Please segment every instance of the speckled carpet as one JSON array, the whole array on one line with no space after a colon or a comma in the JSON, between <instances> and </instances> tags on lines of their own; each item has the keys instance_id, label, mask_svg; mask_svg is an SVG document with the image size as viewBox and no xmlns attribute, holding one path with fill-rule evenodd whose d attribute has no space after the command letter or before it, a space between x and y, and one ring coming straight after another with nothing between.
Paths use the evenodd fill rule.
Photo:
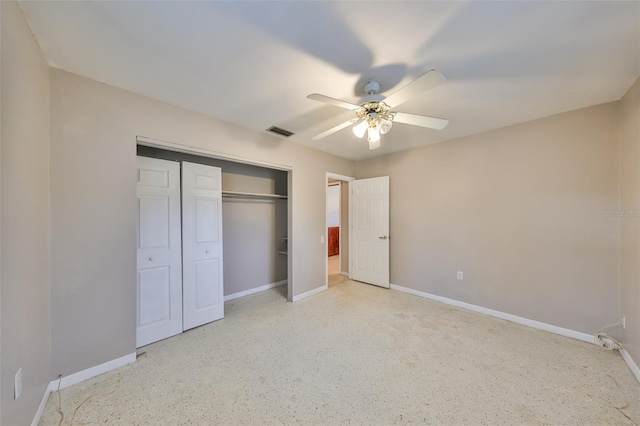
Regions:
<instances>
[{"instance_id":1,"label":"speckled carpet","mask_svg":"<svg viewBox=\"0 0 640 426\"><path fill-rule=\"evenodd\" d=\"M228 302L224 319L140 349L144 353L135 363L50 395L41 424L233 425L238 424L294 424L317 425L350 424L382 425L391 424L640 424L640 386L619 355L589 344L394 291L345 280L314 296L296 303L285 302L283 287Z\"/></svg>"}]
</instances>

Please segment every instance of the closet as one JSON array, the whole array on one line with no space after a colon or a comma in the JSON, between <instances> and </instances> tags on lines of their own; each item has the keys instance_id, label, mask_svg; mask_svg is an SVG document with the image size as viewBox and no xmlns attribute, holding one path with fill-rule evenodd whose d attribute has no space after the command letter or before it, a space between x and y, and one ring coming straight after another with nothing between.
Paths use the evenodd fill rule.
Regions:
<instances>
[{"instance_id":1,"label":"closet","mask_svg":"<svg viewBox=\"0 0 640 426\"><path fill-rule=\"evenodd\" d=\"M160 183L148 194L139 192L138 197L140 217L145 214L154 218L138 225L138 308L137 347L165 338L224 315L224 301L270 288L286 284L288 276L287 233L288 225L287 172L268 168L139 145L137 150L139 166L138 182L151 179ZM220 286L215 292L210 284L217 275ZM152 173L139 165L153 162ZM183 286L196 282L193 292ZM215 194L206 194L218 181ZM174 281L183 279L181 290ZM216 227L211 220L218 218L220 226ZM219 247L212 246L210 241L219 241ZM149 290L161 287L161 292ZM286 298L286 286L281 293ZM177 191L175 181L181 182ZM209 175L213 171L220 177ZM212 306L216 314L210 315ZM209 195L217 197L213 202Z\"/></svg>"}]
</instances>

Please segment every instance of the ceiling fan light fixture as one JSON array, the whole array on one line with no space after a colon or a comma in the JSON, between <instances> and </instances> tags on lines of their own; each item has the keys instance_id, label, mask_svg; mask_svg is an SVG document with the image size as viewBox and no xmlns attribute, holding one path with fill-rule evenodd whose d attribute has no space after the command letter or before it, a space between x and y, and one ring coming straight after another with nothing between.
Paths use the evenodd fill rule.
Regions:
<instances>
[{"instance_id":1,"label":"ceiling fan light fixture","mask_svg":"<svg viewBox=\"0 0 640 426\"><path fill-rule=\"evenodd\" d=\"M368 129L369 125L367 120L362 120L362 121L353 127L352 130L355 136L359 138L363 138L365 133Z\"/></svg>"},{"instance_id":2,"label":"ceiling fan light fixture","mask_svg":"<svg viewBox=\"0 0 640 426\"><path fill-rule=\"evenodd\" d=\"M368 142L370 143L370 147L372 142L378 142L378 146L379 146L379 142L381 138L380 133L377 127L368 127Z\"/></svg>"},{"instance_id":3,"label":"ceiling fan light fixture","mask_svg":"<svg viewBox=\"0 0 640 426\"><path fill-rule=\"evenodd\" d=\"M369 141L369 149L372 150L379 148L381 146L381 142L379 138L377 141Z\"/></svg>"},{"instance_id":4,"label":"ceiling fan light fixture","mask_svg":"<svg viewBox=\"0 0 640 426\"><path fill-rule=\"evenodd\" d=\"M383 135L387 133L391 130L393 124L391 120L383 119L381 119L378 125L380 134Z\"/></svg>"}]
</instances>

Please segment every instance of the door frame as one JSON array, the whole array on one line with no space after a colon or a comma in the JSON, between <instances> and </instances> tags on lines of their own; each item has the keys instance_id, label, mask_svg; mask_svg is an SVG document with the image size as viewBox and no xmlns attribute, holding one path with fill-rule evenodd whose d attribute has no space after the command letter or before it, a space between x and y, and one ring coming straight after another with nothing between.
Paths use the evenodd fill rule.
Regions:
<instances>
[{"instance_id":1,"label":"door frame","mask_svg":"<svg viewBox=\"0 0 640 426\"><path fill-rule=\"evenodd\" d=\"M293 168L290 166L253 160L241 157L229 155L215 151L152 138L141 136L136 136L136 146L139 145L171 151L197 155L204 156L211 158L230 161L234 162L279 170L287 172L287 216L288 214L287 228L288 248L293 247L293 239L294 237L292 224L293 220L292 186L293 180L292 178ZM291 249L289 249L287 259L288 259L287 278L287 300L292 302L293 296L293 254Z\"/></svg>"},{"instance_id":2,"label":"door frame","mask_svg":"<svg viewBox=\"0 0 640 426\"><path fill-rule=\"evenodd\" d=\"M328 249L327 251L328 243L328 225L327 214L328 206L327 199L328 195L329 179L333 179L345 182L355 181L356 177L347 176L330 172L326 172L325 182L325 201L324 205L325 227L325 248L324 252L325 262L325 289L328 289ZM348 228L351 229L352 216L351 201L351 196L349 196L348 209ZM349 232L349 248L348 246L349 259L351 260L352 247L351 240L351 232ZM341 212L344 207L341 201L340 206ZM351 267L349 267L349 278L351 278ZM339 251L342 253L342 243ZM343 225L341 221L340 225L341 229ZM342 234L342 228L341 230L341 236Z\"/></svg>"}]
</instances>

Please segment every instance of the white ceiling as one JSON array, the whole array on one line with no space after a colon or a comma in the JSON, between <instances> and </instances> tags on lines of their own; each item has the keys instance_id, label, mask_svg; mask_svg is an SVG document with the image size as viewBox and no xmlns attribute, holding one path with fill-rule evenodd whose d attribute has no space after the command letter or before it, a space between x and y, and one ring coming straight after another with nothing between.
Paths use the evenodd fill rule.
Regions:
<instances>
[{"instance_id":1,"label":"white ceiling","mask_svg":"<svg viewBox=\"0 0 640 426\"><path fill-rule=\"evenodd\" d=\"M479 2L439 2L217 1L213 2L23 1L19 2L49 64L62 69L257 130L276 125L297 133L290 140L351 159L358 160L619 99L640 74L640 1ZM378 79L385 95L390 94L433 67L445 76L448 82L400 106L397 110L451 119L447 129L439 131L398 124L383 139L381 149L371 151L347 129L317 142L310 137L351 118L351 112L305 99L308 94L316 92L353 102L359 100L365 80Z\"/></svg>"}]
</instances>

